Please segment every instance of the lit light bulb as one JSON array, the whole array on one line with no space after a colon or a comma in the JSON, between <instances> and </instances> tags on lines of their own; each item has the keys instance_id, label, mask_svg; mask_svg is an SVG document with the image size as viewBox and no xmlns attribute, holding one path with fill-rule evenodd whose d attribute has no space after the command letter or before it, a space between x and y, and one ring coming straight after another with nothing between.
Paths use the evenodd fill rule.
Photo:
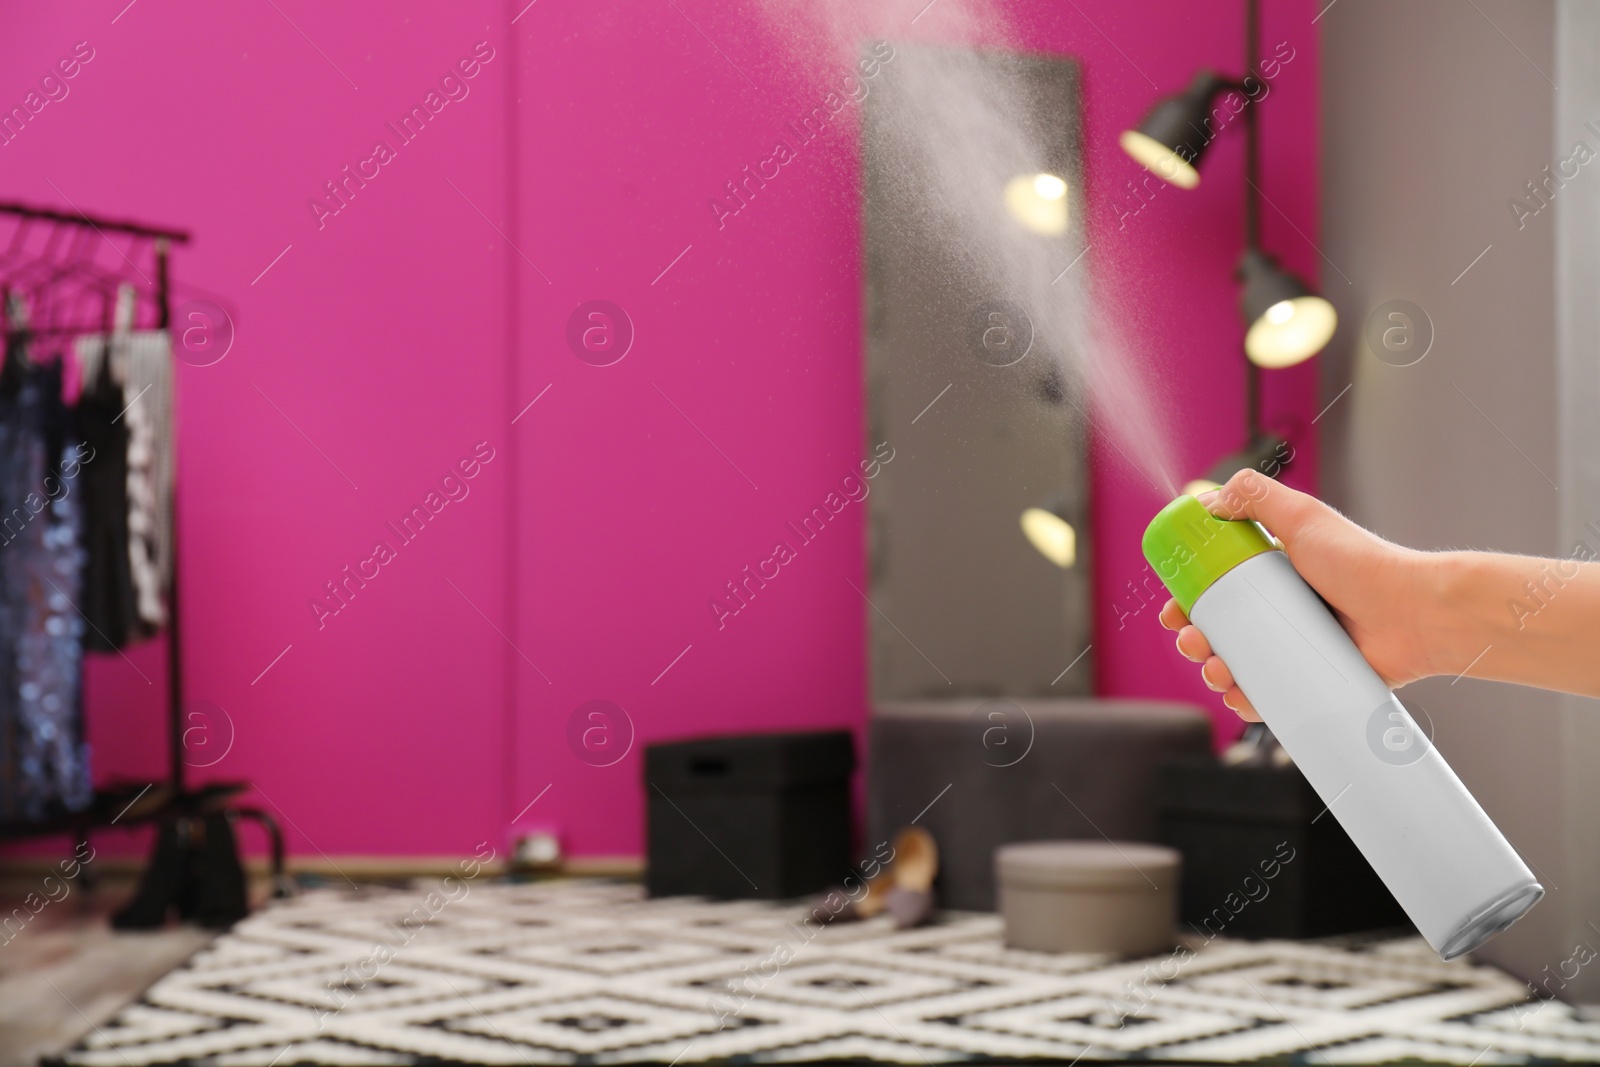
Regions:
<instances>
[{"instance_id":1,"label":"lit light bulb","mask_svg":"<svg viewBox=\"0 0 1600 1067\"><path fill-rule=\"evenodd\" d=\"M1136 130L1127 130L1122 133L1119 142L1121 146L1130 157L1163 180L1184 189L1195 189L1200 183L1200 173L1171 148Z\"/></svg>"},{"instance_id":2,"label":"lit light bulb","mask_svg":"<svg viewBox=\"0 0 1600 1067\"><path fill-rule=\"evenodd\" d=\"M1026 229L1045 236L1059 236L1067 232L1069 221L1069 203L1067 197L1068 184L1059 176L1045 172L1016 176L1008 182L1004 190L1004 202L1008 212Z\"/></svg>"},{"instance_id":3,"label":"lit light bulb","mask_svg":"<svg viewBox=\"0 0 1600 1067\"><path fill-rule=\"evenodd\" d=\"M1063 518L1054 511L1039 507L1029 507L1020 516L1020 525L1029 542L1043 555L1062 569L1073 567L1076 557L1076 536L1074 528Z\"/></svg>"},{"instance_id":4,"label":"lit light bulb","mask_svg":"<svg viewBox=\"0 0 1600 1067\"><path fill-rule=\"evenodd\" d=\"M1266 368L1280 368L1294 365L1321 351L1329 342L1336 328L1337 316L1332 304L1319 296L1307 295L1279 301L1269 306L1247 330L1245 341L1246 354L1253 363Z\"/></svg>"},{"instance_id":5,"label":"lit light bulb","mask_svg":"<svg viewBox=\"0 0 1600 1067\"><path fill-rule=\"evenodd\" d=\"M1038 173L1033 180L1033 190L1040 197L1047 200L1059 200L1065 196L1068 187L1064 180L1055 175L1047 173Z\"/></svg>"}]
</instances>

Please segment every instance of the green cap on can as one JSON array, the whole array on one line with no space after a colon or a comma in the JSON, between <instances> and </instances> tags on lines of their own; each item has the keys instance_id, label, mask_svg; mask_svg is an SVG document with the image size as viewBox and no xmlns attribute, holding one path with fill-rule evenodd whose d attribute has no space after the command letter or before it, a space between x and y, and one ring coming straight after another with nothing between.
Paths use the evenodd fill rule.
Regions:
<instances>
[{"instance_id":1,"label":"green cap on can","mask_svg":"<svg viewBox=\"0 0 1600 1067\"><path fill-rule=\"evenodd\" d=\"M1187 614L1205 590L1235 566L1260 553L1273 550L1274 546L1258 523L1248 520L1224 520L1211 515L1195 496L1184 494L1165 506L1147 527L1142 540L1143 553L1153 569Z\"/></svg>"}]
</instances>

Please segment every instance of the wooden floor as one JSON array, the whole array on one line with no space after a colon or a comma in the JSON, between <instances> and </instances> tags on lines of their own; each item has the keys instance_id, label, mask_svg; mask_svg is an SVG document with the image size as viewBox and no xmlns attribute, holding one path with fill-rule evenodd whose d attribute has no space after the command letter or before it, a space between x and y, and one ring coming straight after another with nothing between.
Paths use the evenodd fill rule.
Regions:
<instances>
[{"instance_id":1,"label":"wooden floor","mask_svg":"<svg viewBox=\"0 0 1600 1067\"><path fill-rule=\"evenodd\" d=\"M112 932L106 918L128 893L126 889L97 888L93 893L75 888L66 898L48 903L15 934L16 924L0 936L0 1067L35 1067L40 1057L67 1049L208 942L214 934L187 926L146 933ZM0 893L0 918L13 915L13 908L28 916L21 894Z\"/></svg>"}]
</instances>

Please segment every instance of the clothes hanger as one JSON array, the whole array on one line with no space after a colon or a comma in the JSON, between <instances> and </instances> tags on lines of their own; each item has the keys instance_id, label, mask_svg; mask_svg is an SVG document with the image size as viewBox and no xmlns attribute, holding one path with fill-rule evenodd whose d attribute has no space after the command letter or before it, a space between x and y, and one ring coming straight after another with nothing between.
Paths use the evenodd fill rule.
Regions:
<instances>
[{"instance_id":1,"label":"clothes hanger","mask_svg":"<svg viewBox=\"0 0 1600 1067\"><path fill-rule=\"evenodd\" d=\"M26 249L33 219L21 218L13 228L10 241L4 251L0 253L0 327L4 328L8 341L19 325L19 319L25 319L23 297L16 283L22 273L37 263L37 257ZM46 229L46 245L56 237L55 229ZM7 353L9 358L11 346L7 344Z\"/></svg>"},{"instance_id":2,"label":"clothes hanger","mask_svg":"<svg viewBox=\"0 0 1600 1067\"><path fill-rule=\"evenodd\" d=\"M81 243L77 235L66 233L62 227L52 225L47 229L44 244L35 252L29 253L24 250L19 259L5 274L3 285L8 295L8 328L14 330L25 328L30 335L40 329L47 318L51 294L47 280L59 270L62 256L71 256L77 252ZM27 310L25 327L15 311L19 301Z\"/></svg>"},{"instance_id":3,"label":"clothes hanger","mask_svg":"<svg viewBox=\"0 0 1600 1067\"><path fill-rule=\"evenodd\" d=\"M35 332L55 335L86 331L82 323L96 320L79 318L76 313L86 305L97 304L102 313L99 318L114 305L121 287L134 284L126 275L105 269L97 262L98 242L104 237L95 231L79 228L62 259L53 270L30 280L35 288Z\"/></svg>"},{"instance_id":4,"label":"clothes hanger","mask_svg":"<svg viewBox=\"0 0 1600 1067\"><path fill-rule=\"evenodd\" d=\"M21 262L26 254L27 240L35 220L25 217L17 220L12 229L10 241L4 249L0 251L0 281L5 278L13 266Z\"/></svg>"},{"instance_id":5,"label":"clothes hanger","mask_svg":"<svg viewBox=\"0 0 1600 1067\"><path fill-rule=\"evenodd\" d=\"M7 264L0 278L0 286L10 290L24 290L32 285L35 276L48 272L59 259L61 246L71 244L75 236L66 232L65 227L49 222L41 222L45 229L45 239L37 251L28 251L24 227L29 220L23 220L14 235L16 261Z\"/></svg>"}]
</instances>

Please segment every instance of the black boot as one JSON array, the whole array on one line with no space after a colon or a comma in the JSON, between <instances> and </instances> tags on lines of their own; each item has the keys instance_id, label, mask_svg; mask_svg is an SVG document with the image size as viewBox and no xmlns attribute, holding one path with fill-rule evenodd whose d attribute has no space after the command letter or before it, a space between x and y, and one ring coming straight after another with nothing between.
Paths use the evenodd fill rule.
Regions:
<instances>
[{"instance_id":1,"label":"black boot","mask_svg":"<svg viewBox=\"0 0 1600 1067\"><path fill-rule=\"evenodd\" d=\"M188 878L189 852L186 840L189 820L183 816L161 820L150 861L141 877L136 894L130 903L110 917L111 926L116 929L153 929L165 924L170 909L176 904Z\"/></svg>"},{"instance_id":2,"label":"black boot","mask_svg":"<svg viewBox=\"0 0 1600 1067\"><path fill-rule=\"evenodd\" d=\"M180 907L180 913L208 929L226 929L247 915L249 910L247 880L238 852L230 812L215 812L206 816L201 827L202 838L191 852L192 903Z\"/></svg>"},{"instance_id":3,"label":"black boot","mask_svg":"<svg viewBox=\"0 0 1600 1067\"><path fill-rule=\"evenodd\" d=\"M226 929L248 914L247 884L229 814L216 811L203 816L178 816L161 822L152 856L133 900L110 919L115 929L150 929L162 926L174 909L180 918L213 929Z\"/></svg>"}]
</instances>

